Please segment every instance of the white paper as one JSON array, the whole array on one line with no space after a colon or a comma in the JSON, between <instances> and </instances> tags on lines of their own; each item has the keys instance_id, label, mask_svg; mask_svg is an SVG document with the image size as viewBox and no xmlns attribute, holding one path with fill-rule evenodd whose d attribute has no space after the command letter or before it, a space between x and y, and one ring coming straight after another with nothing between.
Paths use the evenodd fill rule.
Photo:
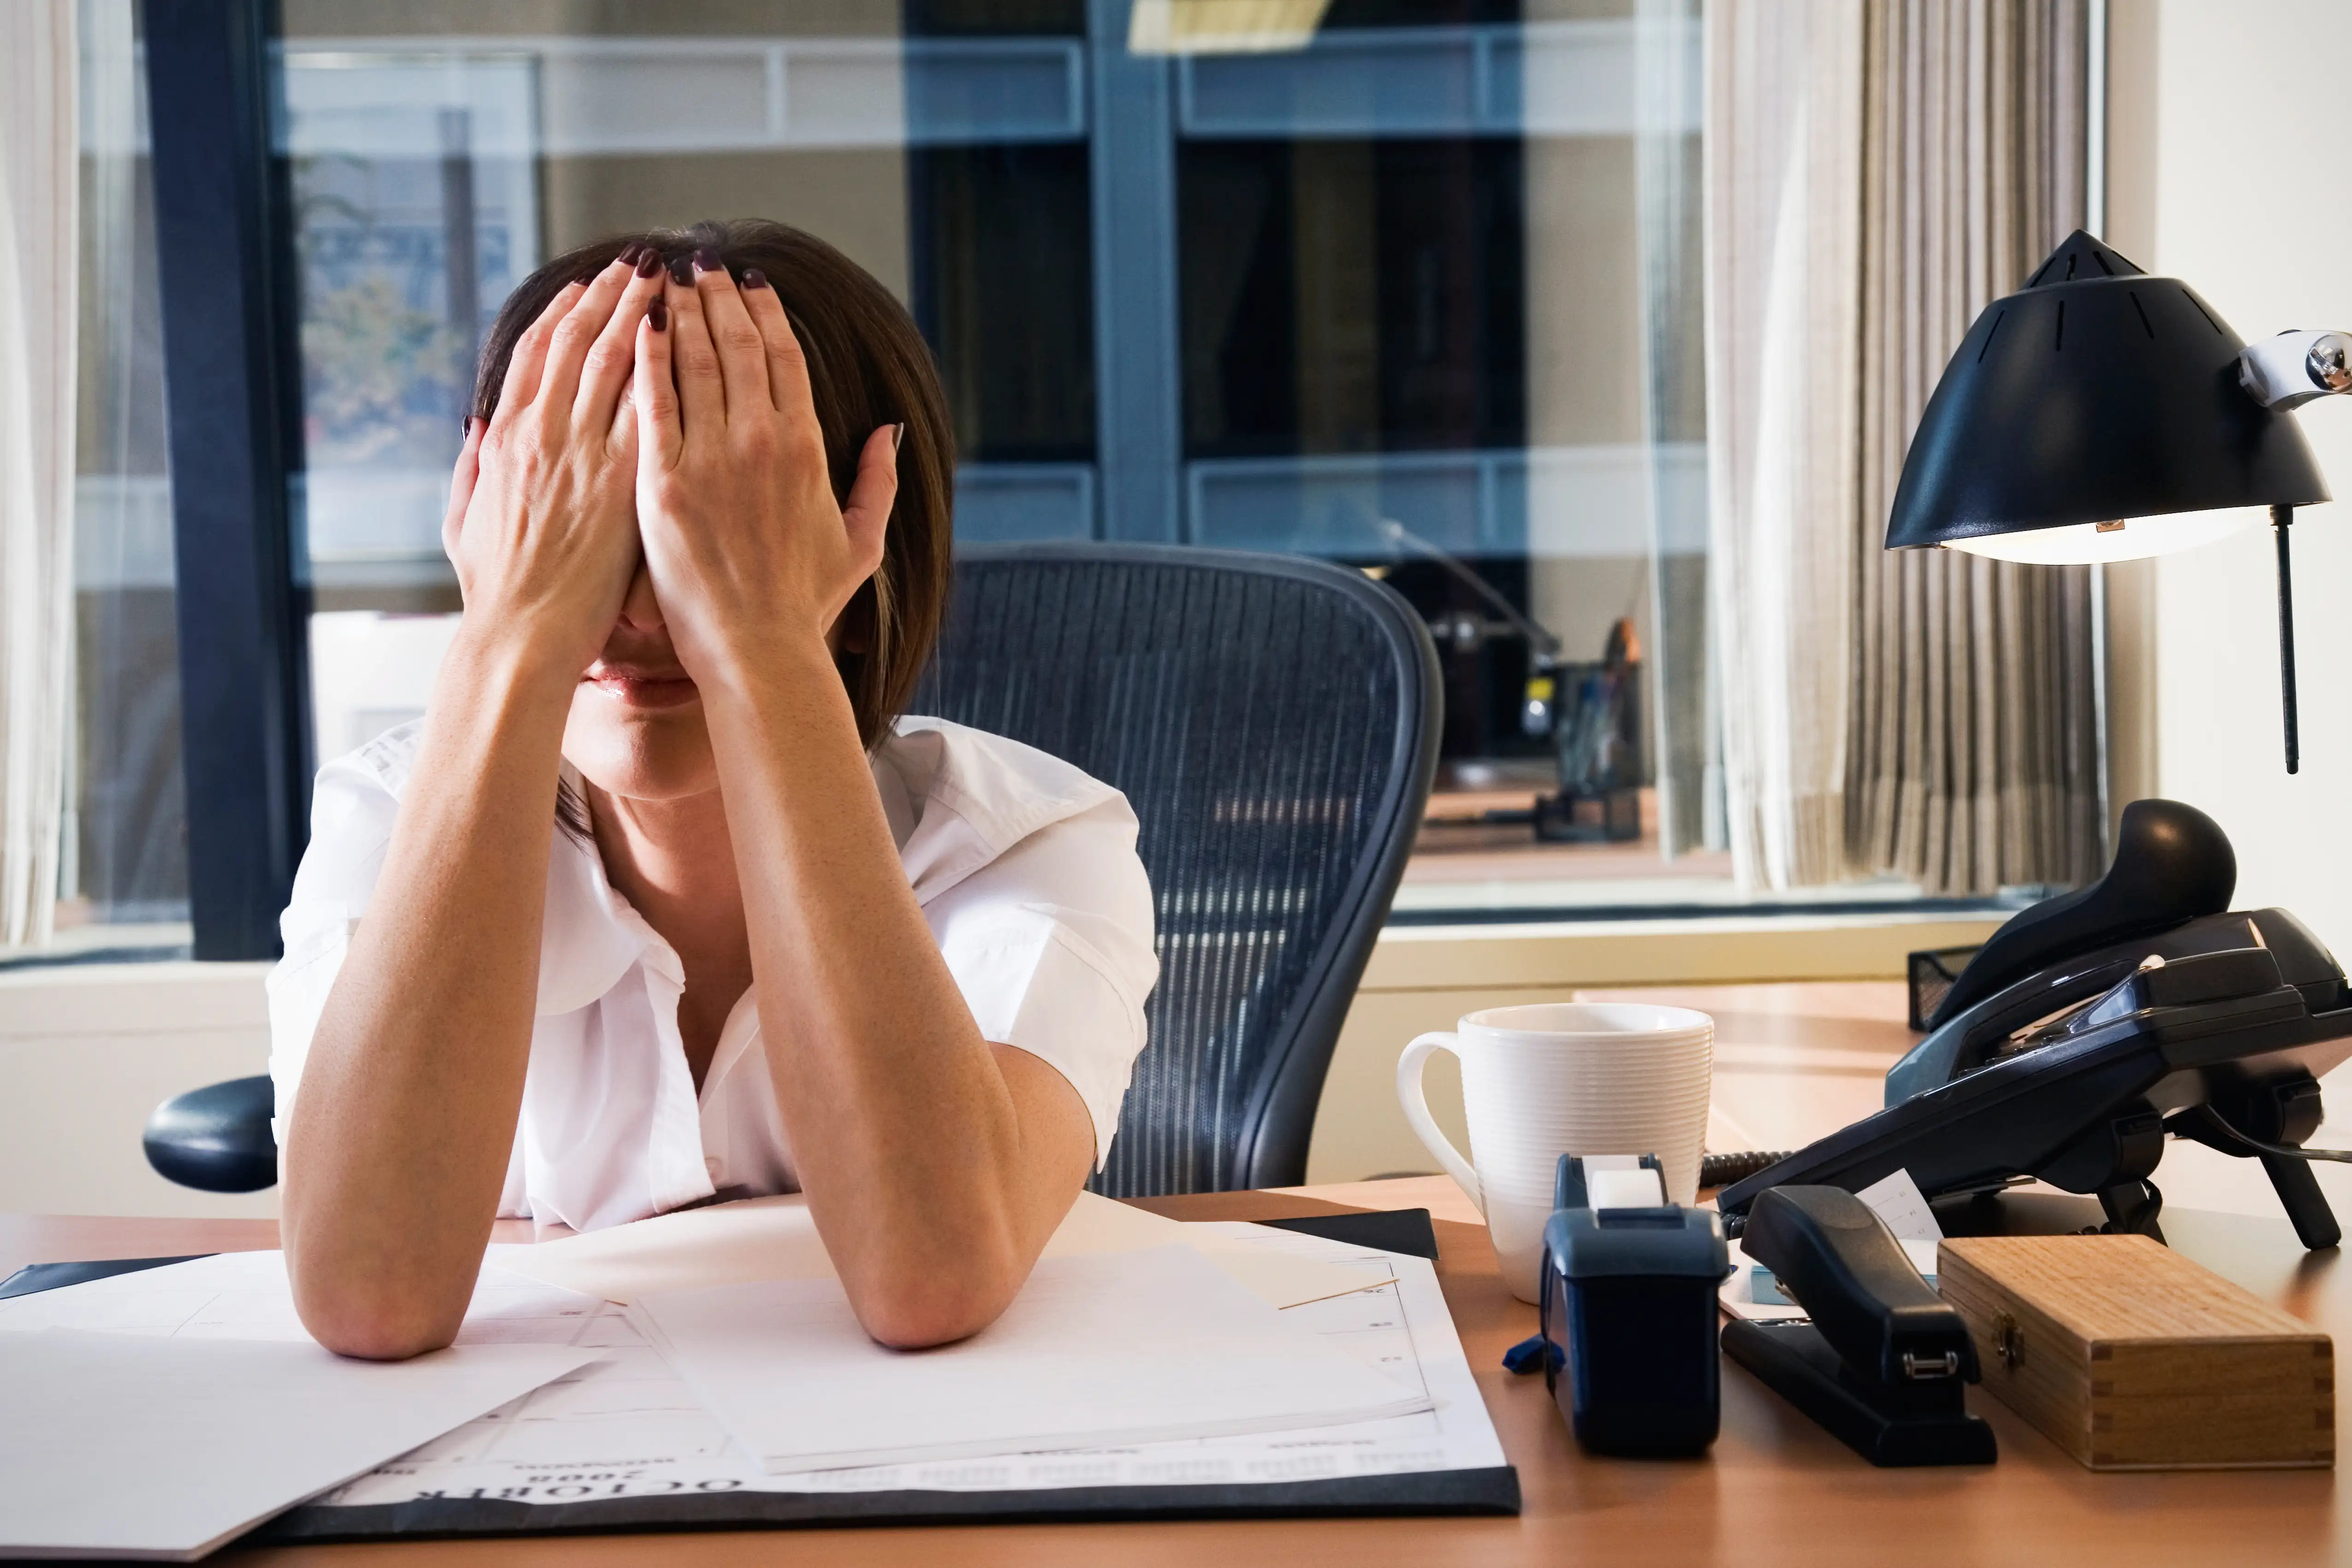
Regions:
<instances>
[{"instance_id":1,"label":"white paper","mask_svg":"<svg viewBox=\"0 0 2352 1568\"><path fill-rule=\"evenodd\" d=\"M690 1209L536 1245L498 1245L488 1250L490 1263L554 1286L627 1305L648 1292L766 1280L833 1279L836 1276L802 1194L793 1194ZM1185 1242L1270 1304L1282 1309L1381 1284L1391 1276L1372 1253L1350 1266L1232 1243L1198 1226L1176 1222L1090 1193L1082 1193L1042 1254L1046 1258L1129 1251Z\"/></svg>"},{"instance_id":2,"label":"white paper","mask_svg":"<svg viewBox=\"0 0 2352 1568\"><path fill-rule=\"evenodd\" d=\"M1427 1407L1427 1398L1322 1343L1181 1244L1138 1251L1042 1259L1003 1315L967 1341L913 1352L887 1350L867 1338L837 1280L774 1280L644 1294L630 1309L633 1320L743 1449L771 1473L990 1457L1045 1447L1111 1445L1302 1428L1402 1415Z\"/></svg>"},{"instance_id":3,"label":"white paper","mask_svg":"<svg viewBox=\"0 0 2352 1568\"><path fill-rule=\"evenodd\" d=\"M1630 1169L1600 1169L1588 1171L1588 1206L1594 1210L1658 1207L1666 1204L1662 1181L1657 1171L1636 1165Z\"/></svg>"},{"instance_id":4,"label":"white paper","mask_svg":"<svg viewBox=\"0 0 2352 1568\"><path fill-rule=\"evenodd\" d=\"M59 1327L165 1336L311 1342L295 1311L280 1251L250 1251L226 1253L0 1300L0 1333ZM598 1300L513 1275L497 1268L482 1269L456 1342L458 1346L510 1342L572 1343L572 1331L601 1309Z\"/></svg>"},{"instance_id":5,"label":"white paper","mask_svg":"<svg viewBox=\"0 0 2352 1568\"><path fill-rule=\"evenodd\" d=\"M1244 1484L1499 1467L1507 1462L1429 1262L1276 1228L1229 1222L1197 1228L1300 1260L1393 1273L1394 1282L1291 1308L1282 1316L1429 1401L1430 1408L1413 1415L1298 1431L1037 1452L999 1458L770 1476L746 1459L614 1305L486 1267L458 1342L532 1342L578 1346L598 1359L354 1479L310 1506L365 1506L479 1498L536 1505L743 1490L791 1493L1038 1490L1069 1487ZM217 1256L0 1302L0 1331L63 1321L152 1334L307 1340L292 1311L278 1253Z\"/></svg>"},{"instance_id":6,"label":"white paper","mask_svg":"<svg viewBox=\"0 0 2352 1568\"><path fill-rule=\"evenodd\" d=\"M1897 1240L1939 1242L1944 1236L1928 1203L1907 1169L1903 1169L1861 1190L1855 1194L1880 1217Z\"/></svg>"},{"instance_id":7,"label":"white paper","mask_svg":"<svg viewBox=\"0 0 2352 1568\"><path fill-rule=\"evenodd\" d=\"M339 1358L306 1339L243 1341L52 1328L0 1337L0 1556L110 1556L192 1560L270 1516L504 1405L593 1359L594 1352L557 1344L495 1344L454 1348L394 1364Z\"/></svg>"},{"instance_id":8,"label":"white paper","mask_svg":"<svg viewBox=\"0 0 2352 1568\"><path fill-rule=\"evenodd\" d=\"M315 1507L361 1507L478 1498L536 1505L739 1490L791 1493L1036 1490L1075 1487L1243 1484L1499 1467L1507 1462L1429 1262L1265 1226L1219 1226L1255 1232L1255 1244L1304 1260L1390 1266L1393 1283L1290 1309L1283 1317L1428 1402L1421 1413L1307 1430L1109 1447L1062 1448L992 1458L771 1475L748 1460L615 1306L599 1303L589 1320L541 1326L600 1351L601 1361L337 1489Z\"/></svg>"}]
</instances>

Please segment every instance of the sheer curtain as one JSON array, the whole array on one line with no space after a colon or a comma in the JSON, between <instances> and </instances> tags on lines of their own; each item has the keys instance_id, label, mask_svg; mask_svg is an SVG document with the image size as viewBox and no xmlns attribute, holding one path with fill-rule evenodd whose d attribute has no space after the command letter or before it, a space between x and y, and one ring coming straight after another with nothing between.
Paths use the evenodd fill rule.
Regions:
<instances>
[{"instance_id":1,"label":"sheer curtain","mask_svg":"<svg viewBox=\"0 0 2352 1568\"><path fill-rule=\"evenodd\" d=\"M1906 443L1951 351L1983 304L2015 289L2042 256L2084 220L2088 30L2084 0L1716 0L1710 12L1708 301L1717 665L1725 696L1726 788L1732 847L1743 879L1778 889L1891 870L1936 893L1985 892L2003 884L2081 881L2097 871L2102 831L2089 584L2085 570L2021 567L1942 552L1887 555L1882 537Z\"/></svg>"},{"instance_id":2,"label":"sheer curtain","mask_svg":"<svg viewBox=\"0 0 2352 1568\"><path fill-rule=\"evenodd\" d=\"M1859 404L1862 125L1864 21L1859 0L1713 0L1707 16L1706 298L1712 625L1721 711L1726 827L1741 881L1775 889L1833 882L1847 875L1844 827L1858 530L1855 411Z\"/></svg>"},{"instance_id":3,"label":"sheer curtain","mask_svg":"<svg viewBox=\"0 0 2352 1568\"><path fill-rule=\"evenodd\" d=\"M55 914L72 677L72 555L78 226L76 88L78 68L74 0L13 0L0 7L0 946L45 942Z\"/></svg>"}]
</instances>

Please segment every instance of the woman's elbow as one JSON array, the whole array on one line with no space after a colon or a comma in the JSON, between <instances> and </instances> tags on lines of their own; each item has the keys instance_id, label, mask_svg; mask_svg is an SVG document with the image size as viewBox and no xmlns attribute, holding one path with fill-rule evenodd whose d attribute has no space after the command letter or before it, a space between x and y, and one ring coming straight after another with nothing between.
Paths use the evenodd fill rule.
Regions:
<instances>
[{"instance_id":1,"label":"woman's elbow","mask_svg":"<svg viewBox=\"0 0 2352 1568\"><path fill-rule=\"evenodd\" d=\"M899 1350L924 1350L968 1338L992 1325L1008 1307L1025 1279L1026 1270L997 1266L973 1267L967 1263L964 1267L944 1266L929 1269L899 1269L872 1279L853 1295L853 1308L868 1335L883 1346Z\"/></svg>"},{"instance_id":2,"label":"woman's elbow","mask_svg":"<svg viewBox=\"0 0 2352 1568\"><path fill-rule=\"evenodd\" d=\"M399 1292L347 1287L304 1289L297 1286L294 1301L304 1327L320 1344L339 1354L358 1359L383 1361L404 1360L446 1347L455 1340L463 1314L452 1315L436 1304L403 1299Z\"/></svg>"}]
</instances>

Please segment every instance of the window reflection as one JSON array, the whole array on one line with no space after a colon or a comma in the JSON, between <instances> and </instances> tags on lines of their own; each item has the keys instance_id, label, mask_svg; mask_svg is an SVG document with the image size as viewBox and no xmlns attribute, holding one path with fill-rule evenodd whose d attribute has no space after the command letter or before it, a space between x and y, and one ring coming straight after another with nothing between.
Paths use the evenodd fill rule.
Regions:
<instances>
[{"instance_id":1,"label":"window reflection","mask_svg":"<svg viewBox=\"0 0 2352 1568\"><path fill-rule=\"evenodd\" d=\"M58 919L59 945L110 945L131 940L184 942L187 891L171 498L164 426L163 365L152 194L134 9L130 0L84 0L79 9L80 256L75 510L76 737L68 756ZM122 927L161 927L142 935Z\"/></svg>"},{"instance_id":2,"label":"window reflection","mask_svg":"<svg viewBox=\"0 0 2352 1568\"><path fill-rule=\"evenodd\" d=\"M287 0L281 74L299 273L308 464L303 479L318 748L330 755L419 709L456 595L436 534L475 342L507 290L542 257L602 234L740 214L780 216L834 241L904 298L938 354L960 445L959 540L1128 539L1318 554L1384 576L1431 623L1446 670L1445 773L1401 907L1731 900L1714 797L1706 671L1705 418L1698 288L1699 32L1695 0L1309 0L1255 7L1240 33L1207 35L1162 0L738 0L591 11L498 0L454 15L378 0Z\"/></svg>"}]
</instances>

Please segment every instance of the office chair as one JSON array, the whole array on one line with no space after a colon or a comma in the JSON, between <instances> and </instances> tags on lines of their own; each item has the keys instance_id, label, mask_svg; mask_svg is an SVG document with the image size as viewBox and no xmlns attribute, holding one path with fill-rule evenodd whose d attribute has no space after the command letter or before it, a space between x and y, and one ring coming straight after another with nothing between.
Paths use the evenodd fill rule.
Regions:
<instances>
[{"instance_id":1,"label":"office chair","mask_svg":"<svg viewBox=\"0 0 2352 1568\"><path fill-rule=\"evenodd\" d=\"M1301 1183L1316 1109L1339 1031L1410 853L1434 770L1442 710L1437 656L1424 626L1399 595L1355 571L1306 559L1159 545L1059 543L974 547L960 552L947 626L911 709L1004 735L1055 754L1125 792L1140 822L1139 849L1154 891L1161 976L1146 1005L1150 1042L1137 1064L1108 1164L1092 1184L1110 1195L1150 1195ZM215 1085L166 1101L149 1125L150 1163L173 1181L214 1191L253 1191L276 1180L268 1079Z\"/></svg>"},{"instance_id":2,"label":"office chair","mask_svg":"<svg viewBox=\"0 0 2352 1568\"><path fill-rule=\"evenodd\" d=\"M1150 1042L1137 1064L1099 1192L1126 1197L1301 1183L1316 1108L1339 1028L1410 853L1435 766L1442 703L1436 652L1420 618L1395 592L1353 570L1304 559L1157 545L1086 543L985 546L962 551L938 662L916 697L915 710L1005 735L1060 756L1125 792L1140 822L1139 849L1154 891L1161 975L1147 1004Z\"/></svg>"}]
</instances>

